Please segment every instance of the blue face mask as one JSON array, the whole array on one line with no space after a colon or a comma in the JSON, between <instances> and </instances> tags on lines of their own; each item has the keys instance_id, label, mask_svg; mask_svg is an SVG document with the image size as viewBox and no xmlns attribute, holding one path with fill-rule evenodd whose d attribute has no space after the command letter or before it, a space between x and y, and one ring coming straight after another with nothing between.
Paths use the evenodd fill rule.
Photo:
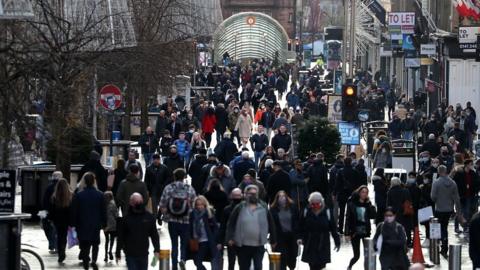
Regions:
<instances>
[{"instance_id":1,"label":"blue face mask","mask_svg":"<svg viewBox=\"0 0 480 270\"><path fill-rule=\"evenodd\" d=\"M415 184L416 183L416 179L414 178L408 178L407 180L407 184Z\"/></svg>"}]
</instances>

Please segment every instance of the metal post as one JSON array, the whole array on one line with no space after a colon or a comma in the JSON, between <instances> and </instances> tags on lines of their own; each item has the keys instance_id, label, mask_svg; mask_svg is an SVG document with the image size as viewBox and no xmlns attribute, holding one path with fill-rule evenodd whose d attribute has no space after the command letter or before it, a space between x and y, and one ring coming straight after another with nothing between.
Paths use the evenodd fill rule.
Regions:
<instances>
[{"instance_id":1,"label":"metal post","mask_svg":"<svg viewBox=\"0 0 480 270\"><path fill-rule=\"evenodd\" d=\"M112 109L111 113L110 124L110 143L109 147L110 157L114 156L113 155L113 139L114 123L114 112Z\"/></svg>"},{"instance_id":2,"label":"metal post","mask_svg":"<svg viewBox=\"0 0 480 270\"><path fill-rule=\"evenodd\" d=\"M269 270L280 270L281 253L277 252L271 252L273 253L269 253Z\"/></svg>"},{"instance_id":3,"label":"metal post","mask_svg":"<svg viewBox=\"0 0 480 270\"><path fill-rule=\"evenodd\" d=\"M439 241L440 243L441 236L442 235L438 236L440 224L438 219L432 217L430 221L430 237L429 250L429 254L430 260L433 264L438 265L440 264Z\"/></svg>"},{"instance_id":4,"label":"metal post","mask_svg":"<svg viewBox=\"0 0 480 270\"><path fill-rule=\"evenodd\" d=\"M353 79L354 77L354 71L353 64L355 60L355 24L356 0L351 0L351 4L350 27L350 50L349 61L350 59L349 66L349 78Z\"/></svg>"},{"instance_id":5,"label":"metal post","mask_svg":"<svg viewBox=\"0 0 480 270\"><path fill-rule=\"evenodd\" d=\"M462 246L459 244L452 244L450 245L449 246L449 254L448 258L449 262L449 266L448 269L451 270L460 270L461 268L461 250Z\"/></svg>"},{"instance_id":6,"label":"metal post","mask_svg":"<svg viewBox=\"0 0 480 270\"><path fill-rule=\"evenodd\" d=\"M159 270L170 270L170 250L160 250L159 255Z\"/></svg>"},{"instance_id":7,"label":"metal post","mask_svg":"<svg viewBox=\"0 0 480 270\"><path fill-rule=\"evenodd\" d=\"M375 270L376 268L376 256L374 248L375 243L372 238L365 238L363 239L364 253L364 269L367 270Z\"/></svg>"}]
</instances>

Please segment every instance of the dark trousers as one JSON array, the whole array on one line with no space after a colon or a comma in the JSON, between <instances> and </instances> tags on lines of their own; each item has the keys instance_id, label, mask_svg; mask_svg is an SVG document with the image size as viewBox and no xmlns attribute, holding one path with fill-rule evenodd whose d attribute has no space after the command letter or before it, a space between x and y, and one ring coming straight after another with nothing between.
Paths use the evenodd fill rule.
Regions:
<instances>
[{"instance_id":1,"label":"dark trousers","mask_svg":"<svg viewBox=\"0 0 480 270\"><path fill-rule=\"evenodd\" d=\"M441 212L435 211L435 217L438 218L439 222L441 226L441 234L442 242L441 251L445 251L444 252L448 251L448 226L449 220L452 214L452 212Z\"/></svg>"},{"instance_id":2,"label":"dark trousers","mask_svg":"<svg viewBox=\"0 0 480 270\"><path fill-rule=\"evenodd\" d=\"M236 249L233 247L227 246L228 265L228 270L233 270L235 269L236 257Z\"/></svg>"},{"instance_id":3,"label":"dark trousers","mask_svg":"<svg viewBox=\"0 0 480 270\"><path fill-rule=\"evenodd\" d=\"M339 194L337 198L338 202L339 209L338 224L338 230L343 233L344 229L345 211L346 205L348 198L346 195L340 194Z\"/></svg>"},{"instance_id":4,"label":"dark trousers","mask_svg":"<svg viewBox=\"0 0 480 270\"><path fill-rule=\"evenodd\" d=\"M291 269L295 269L296 265L296 260L298 253L298 246L296 242L297 240L294 234L290 232L286 233L281 233L278 238L279 238L277 245L274 250L276 252L280 252L281 256L280 269L282 270L286 270L287 267Z\"/></svg>"},{"instance_id":5,"label":"dark trousers","mask_svg":"<svg viewBox=\"0 0 480 270\"><path fill-rule=\"evenodd\" d=\"M116 236L116 232L110 231L108 232L104 232L105 238L105 258L107 258L108 253L112 253L113 247L115 240Z\"/></svg>"},{"instance_id":6,"label":"dark trousers","mask_svg":"<svg viewBox=\"0 0 480 270\"><path fill-rule=\"evenodd\" d=\"M325 265L323 264L309 263L309 266L310 270L320 270L325 268Z\"/></svg>"},{"instance_id":7,"label":"dark trousers","mask_svg":"<svg viewBox=\"0 0 480 270\"><path fill-rule=\"evenodd\" d=\"M211 143L212 137L212 133L204 133L204 135L206 143L207 148L209 148Z\"/></svg>"},{"instance_id":8,"label":"dark trousers","mask_svg":"<svg viewBox=\"0 0 480 270\"><path fill-rule=\"evenodd\" d=\"M172 249L171 251L172 265L172 269L175 270L177 269L178 261L178 251L179 245L178 241L180 237L180 253L182 261L186 261L187 257L188 233L189 235L189 224L185 224L174 222L168 222L168 229L171 241L171 245Z\"/></svg>"},{"instance_id":9,"label":"dark trousers","mask_svg":"<svg viewBox=\"0 0 480 270\"><path fill-rule=\"evenodd\" d=\"M80 252L80 258L83 262L84 269L88 269L88 266L89 262L96 264L99 248L99 242L95 241L84 241L80 240L79 242ZM90 248L92 251L92 256L91 258L89 257L90 253Z\"/></svg>"},{"instance_id":10,"label":"dark trousers","mask_svg":"<svg viewBox=\"0 0 480 270\"><path fill-rule=\"evenodd\" d=\"M353 258L350 260L349 267L351 267L359 260L360 254L360 243L363 238L361 237L355 236L351 238L351 242L353 251Z\"/></svg>"},{"instance_id":11,"label":"dark trousers","mask_svg":"<svg viewBox=\"0 0 480 270\"><path fill-rule=\"evenodd\" d=\"M57 224L55 225L56 231L57 245L57 249L59 261L63 261L64 260L66 255L65 254L66 246L67 242L67 238L68 226L64 225Z\"/></svg>"},{"instance_id":12,"label":"dark trousers","mask_svg":"<svg viewBox=\"0 0 480 270\"><path fill-rule=\"evenodd\" d=\"M250 268L251 262L253 258L253 260L254 270L261 270L262 268L262 262L264 254L264 247L262 246L244 246L240 247L237 247L237 253L239 264L239 269L242 270L249 270Z\"/></svg>"},{"instance_id":13,"label":"dark trousers","mask_svg":"<svg viewBox=\"0 0 480 270\"><path fill-rule=\"evenodd\" d=\"M126 256L126 260L127 268L129 270L148 270L148 256L140 257L138 257Z\"/></svg>"},{"instance_id":14,"label":"dark trousers","mask_svg":"<svg viewBox=\"0 0 480 270\"><path fill-rule=\"evenodd\" d=\"M57 246L57 236L55 227L52 221L46 218L42 218L44 219L41 219L43 229L48 241L48 249L50 250L54 250Z\"/></svg>"}]
</instances>

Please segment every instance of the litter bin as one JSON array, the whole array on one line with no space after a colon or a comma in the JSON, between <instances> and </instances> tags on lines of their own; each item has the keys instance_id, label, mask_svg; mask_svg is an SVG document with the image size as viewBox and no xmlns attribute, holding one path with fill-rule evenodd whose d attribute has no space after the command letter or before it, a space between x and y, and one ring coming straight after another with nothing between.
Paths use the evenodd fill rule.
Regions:
<instances>
[{"instance_id":1,"label":"litter bin","mask_svg":"<svg viewBox=\"0 0 480 270\"><path fill-rule=\"evenodd\" d=\"M31 216L30 214L18 213L19 214L9 213L0 213L0 239L3 239L0 242L0 269L20 270L21 244L21 238L22 220L30 218Z\"/></svg>"}]
</instances>

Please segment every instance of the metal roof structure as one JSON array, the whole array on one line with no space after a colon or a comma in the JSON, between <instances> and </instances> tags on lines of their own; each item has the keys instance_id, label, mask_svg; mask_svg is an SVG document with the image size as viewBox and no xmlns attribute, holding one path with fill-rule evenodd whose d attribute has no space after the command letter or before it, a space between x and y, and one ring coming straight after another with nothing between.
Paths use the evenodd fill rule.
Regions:
<instances>
[{"instance_id":1,"label":"metal roof structure","mask_svg":"<svg viewBox=\"0 0 480 270\"><path fill-rule=\"evenodd\" d=\"M241 59L266 58L273 59L277 51L279 62L284 62L287 60L288 48L288 34L278 21L266 14L257 12L241 12L230 17L221 23L215 32L214 37L215 58L218 63L226 51L232 59L241 60Z\"/></svg>"}]
</instances>

